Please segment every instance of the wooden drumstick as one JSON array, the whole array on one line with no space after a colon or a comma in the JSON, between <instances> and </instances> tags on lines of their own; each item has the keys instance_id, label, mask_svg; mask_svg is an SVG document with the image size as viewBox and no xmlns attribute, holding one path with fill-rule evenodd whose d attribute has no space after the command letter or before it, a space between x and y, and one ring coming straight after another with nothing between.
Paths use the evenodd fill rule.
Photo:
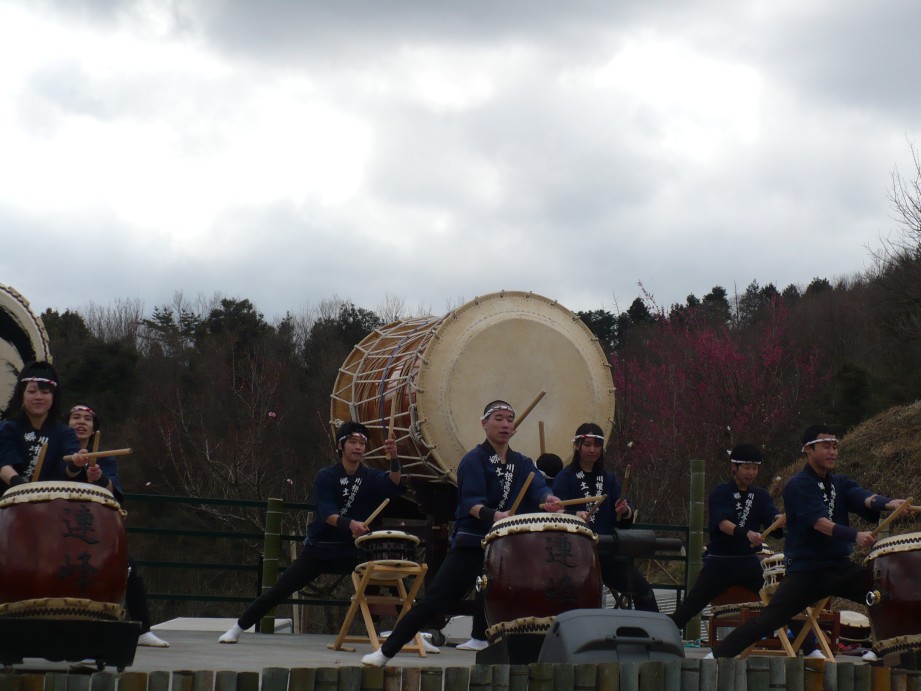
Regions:
<instances>
[{"instance_id":1,"label":"wooden drumstick","mask_svg":"<svg viewBox=\"0 0 921 691\"><path fill-rule=\"evenodd\" d=\"M870 533L875 537L879 534L878 533L896 518L910 508L914 497L909 497L900 505Z\"/></svg>"},{"instance_id":2,"label":"wooden drumstick","mask_svg":"<svg viewBox=\"0 0 921 691\"><path fill-rule=\"evenodd\" d=\"M538 421L539 445L540 455L544 455L546 451L545 442L545 434L544 421Z\"/></svg>"},{"instance_id":3,"label":"wooden drumstick","mask_svg":"<svg viewBox=\"0 0 921 691\"><path fill-rule=\"evenodd\" d=\"M546 390L541 390L529 406L527 406L521 415L517 417L513 424L513 430L516 430L517 428L546 394Z\"/></svg>"},{"instance_id":4,"label":"wooden drumstick","mask_svg":"<svg viewBox=\"0 0 921 691\"><path fill-rule=\"evenodd\" d=\"M515 514L527 491L534 477L535 473L531 472L526 479L523 486L515 500L509 512L510 516Z\"/></svg>"},{"instance_id":5,"label":"wooden drumstick","mask_svg":"<svg viewBox=\"0 0 921 691\"><path fill-rule=\"evenodd\" d=\"M622 485L621 493L618 501L626 497L629 484L631 470L631 466L628 464L625 469L624 475L624 479Z\"/></svg>"},{"instance_id":6,"label":"wooden drumstick","mask_svg":"<svg viewBox=\"0 0 921 691\"><path fill-rule=\"evenodd\" d=\"M560 506L567 506L580 504L584 504L603 501L606 497L606 495L597 495L599 496L576 498L559 501ZM539 506L544 509L544 503Z\"/></svg>"},{"instance_id":7,"label":"wooden drumstick","mask_svg":"<svg viewBox=\"0 0 921 691\"><path fill-rule=\"evenodd\" d=\"M596 503L589 510L586 519L588 521L590 520L603 504L607 497L607 495L603 495L598 497Z\"/></svg>"},{"instance_id":8,"label":"wooden drumstick","mask_svg":"<svg viewBox=\"0 0 921 691\"><path fill-rule=\"evenodd\" d=\"M386 497L384 500L370 516L363 522L367 525L373 521L386 507L389 503L390 499Z\"/></svg>"},{"instance_id":9,"label":"wooden drumstick","mask_svg":"<svg viewBox=\"0 0 921 691\"><path fill-rule=\"evenodd\" d=\"M781 517L777 518L773 523L769 525L767 529L761 533L762 540L766 539L768 535L779 527L783 519L784 515L782 513Z\"/></svg>"},{"instance_id":10,"label":"wooden drumstick","mask_svg":"<svg viewBox=\"0 0 921 691\"><path fill-rule=\"evenodd\" d=\"M388 430L389 430L389 439L395 439L394 426L395 422L396 404L396 391L394 391L391 397L390 404L390 414Z\"/></svg>"},{"instance_id":11,"label":"wooden drumstick","mask_svg":"<svg viewBox=\"0 0 921 691\"><path fill-rule=\"evenodd\" d=\"M99 451L101 432L97 430L93 435L93 440L91 452L96 453ZM95 458L91 458L89 462L90 466L95 466L96 462Z\"/></svg>"},{"instance_id":12,"label":"wooden drumstick","mask_svg":"<svg viewBox=\"0 0 921 691\"><path fill-rule=\"evenodd\" d=\"M35 482L40 480L40 475L45 457L47 449L47 443L42 443L38 458L35 469L32 475L31 481Z\"/></svg>"},{"instance_id":13,"label":"wooden drumstick","mask_svg":"<svg viewBox=\"0 0 921 691\"><path fill-rule=\"evenodd\" d=\"M82 457L91 460L102 457L119 456L124 456L132 454L132 448L124 448L122 449L117 449L95 452L90 452L82 455ZM65 455L63 458L64 461L73 461L76 457L75 453L71 455Z\"/></svg>"}]
</instances>

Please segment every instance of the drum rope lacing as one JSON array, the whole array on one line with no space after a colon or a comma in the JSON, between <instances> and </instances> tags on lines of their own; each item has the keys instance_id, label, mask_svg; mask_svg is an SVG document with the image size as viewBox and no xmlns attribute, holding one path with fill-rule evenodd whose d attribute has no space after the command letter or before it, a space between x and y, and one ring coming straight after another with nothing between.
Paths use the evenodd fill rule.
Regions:
<instances>
[{"instance_id":1,"label":"drum rope lacing","mask_svg":"<svg viewBox=\"0 0 921 691\"><path fill-rule=\"evenodd\" d=\"M907 652L913 650L921 649L921 635L916 634L912 635L907 635L879 641L872 646L872 650L881 658L887 655L898 652Z\"/></svg>"},{"instance_id":2,"label":"drum rope lacing","mask_svg":"<svg viewBox=\"0 0 921 691\"><path fill-rule=\"evenodd\" d=\"M917 549L919 542L919 533L908 533L900 536L893 536L882 540L873 547L867 557L867 561L888 553L895 552L904 551L904 548L909 547L913 549Z\"/></svg>"},{"instance_id":3,"label":"drum rope lacing","mask_svg":"<svg viewBox=\"0 0 921 691\"><path fill-rule=\"evenodd\" d=\"M533 617L526 617L499 623L490 627L485 631L490 642L494 644L502 640L505 635L518 634L539 634L543 635L547 633L555 620L555 617L547 617L543 618Z\"/></svg>"}]
</instances>

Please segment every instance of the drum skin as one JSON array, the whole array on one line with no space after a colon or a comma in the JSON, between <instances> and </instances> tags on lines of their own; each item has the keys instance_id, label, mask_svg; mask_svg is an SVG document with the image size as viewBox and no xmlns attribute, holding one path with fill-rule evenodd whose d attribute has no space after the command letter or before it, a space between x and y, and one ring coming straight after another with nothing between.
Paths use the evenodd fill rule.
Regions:
<instances>
[{"instance_id":1,"label":"drum skin","mask_svg":"<svg viewBox=\"0 0 921 691\"><path fill-rule=\"evenodd\" d=\"M52 598L73 598L121 605L125 596L128 568L123 516L111 493L98 487L81 483L37 482L18 486L7 491L0 503L0 604Z\"/></svg>"},{"instance_id":2,"label":"drum skin","mask_svg":"<svg viewBox=\"0 0 921 691\"><path fill-rule=\"evenodd\" d=\"M364 462L384 470L390 466L382 447L392 423L405 476L457 484L456 468L466 452L484 440L480 418L484 405L497 398L505 399L521 412L545 389L546 394L516 433L513 448L525 450L540 449L539 421L545 424L545 450L566 458L572 451L572 431L588 419L597 423L609 435L614 419L614 388L609 364L596 338L577 316L554 301L532 293L508 291L478 297L446 315L423 317L396 322L377 329L354 348L342 365L331 395L331 425L356 419L366 425L372 435Z\"/></svg>"},{"instance_id":3,"label":"drum skin","mask_svg":"<svg viewBox=\"0 0 921 691\"><path fill-rule=\"evenodd\" d=\"M485 540L484 572L487 580L484 594L487 623L491 626L528 617L550 617L574 609L601 608L602 586L596 540L581 520L554 514L522 514L497 521Z\"/></svg>"},{"instance_id":4,"label":"drum skin","mask_svg":"<svg viewBox=\"0 0 921 691\"><path fill-rule=\"evenodd\" d=\"M886 538L876 543L867 558L871 592L879 592L878 603L868 607L873 640L877 642L902 636L921 635L921 587L918 582L918 575L921 571L921 533L909 533Z\"/></svg>"}]
</instances>

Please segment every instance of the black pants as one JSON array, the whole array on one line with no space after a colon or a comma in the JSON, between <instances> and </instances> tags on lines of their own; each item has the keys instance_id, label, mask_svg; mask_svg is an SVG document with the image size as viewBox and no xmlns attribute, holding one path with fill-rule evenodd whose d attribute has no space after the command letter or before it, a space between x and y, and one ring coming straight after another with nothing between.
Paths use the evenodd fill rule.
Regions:
<instances>
[{"instance_id":1,"label":"black pants","mask_svg":"<svg viewBox=\"0 0 921 691\"><path fill-rule=\"evenodd\" d=\"M358 561L354 556L327 559L319 559L312 555L305 549L295 561L285 569L276 584L254 601L238 620L237 624L245 630L254 625L273 608L322 574L329 573L352 573Z\"/></svg>"},{"instance_id":2,"label":"black pants","mask_svg":"<svg viewBox=\"0 0 921 691\"><path fill-rule=\"evenodd\" d=\"M763 586L763 571L759 561L755 555L745 557L707 557L695 583L680 606L670 616L679 629L683 629L687 623L717 597L733 586L742 586L757 596Z\"/></svg>"},{"instance_id":3,"label":"black pants","mask_svg":"<svg viewBox=\"0 0 921 691\"><path fill-rule=\"evenodd\" d=\"M485 553L481 547L455 547L448 552L435 577L425 594L397 624L381 648L383 654L389 658L394 656L435 616L442 613L451 605L461 600L474 585L482 571ZM478 624L483 627L482 635L485 640L485 616L478 622L475 616L473 636L479 638ZM476 608L482 612L480 605Z\"/></svg>"},{"instance_id":4,"label":"black pants","mask_svg":"<svg viewBox=\"0 0 921 691\"><path fill-rule=\"evenodd\" d=\"M141 623L141 634L148 632L151 627L150 617L147 602L146 589L143 579L140 575L135 561L129 558L129 570L126 590L125 603L128 619L132 621L137 621Z\"/></svg>"},{"instance_id":5,"label":"black pants","mask_svg":"<svg viewBox=\"0 0 921 691\"><path fill-rule=\"evenodd\" d=\"M626 558L603 554L600 557L601 576L603 583L610 589L623 594L632 594L635 609L645 611L660 612L651 586L632 562Z\"/></svg>"},{"instance_id":6,"label":"black pants","mask_svg":"<svg viewBox=\"0 0 921 691\"><path fill-rule=\"evenodd\" d=\"M765 636L770 635L807 607L827 596L836 596L863 603L869 584L866 568L845 560L840 565L815 570L787 572L769 603L760 616L747 622L732 632L713 652L715 657L734 657Z\"/></svg>"}]
</instances>

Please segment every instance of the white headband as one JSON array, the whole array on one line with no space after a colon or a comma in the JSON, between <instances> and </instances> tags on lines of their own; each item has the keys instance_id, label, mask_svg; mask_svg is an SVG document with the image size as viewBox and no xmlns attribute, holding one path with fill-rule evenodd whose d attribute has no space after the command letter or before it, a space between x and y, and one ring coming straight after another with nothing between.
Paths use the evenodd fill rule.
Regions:
<instances>
[{"instance_id":1,"label":"white headband","mask_svg":"<svg viewBox=\"0 0 921 691\"><path fill-rule=\"evenodd\" d=\"M27 377L22 379L23 382L29 382L44 383L56 388L58 383L53 380L47 378L39 377Z\"/></svg>"},{"instance_id":2,"label":"white headband","mask_svg":"<svg viewBox=\"0 0 921 691\"><path fill-rule=\"evenodd\" d=\"M591 433L586 434L581 434L574 437L572 441L575 443L586 438L591 438L600 440L602 443L604 440L604 436Z\"/></svg>"},{"instance_id":3,"label":"white headband","mask_svg":"<svg viewBox=\"0 0 921 691\"><path fill-rule=\"evenodd\" d=\"M761 461L751 460L742 460L734 459L730 458L731 463L740 464L745 464L749 463L761 465Z\"/></svg>"},{"instance_id":4,"label":"white headband","mask_svg":"<svg viewBox=\"0 0 921 691\"><path fill-rule=\"evenodd\" d=\"M494 412L498 410L507 410L511 412L514 417L515 411L510 405L506 404L496 404L485 411L481 418L481 421L485 420Z\"/></svg>"},{"instance_id":5,"label":"white headband","mask_svg":"<svg viewBox=\"0 0 921 691\"><path fill-rule=\"evenodd\" d=\"M804 444L801 450L803 452L805 452L807 447L810 446L825 442L832 442L837 445L839 440L835 436L829 437L819 438Z\"/></svg>"}]
</instances>

